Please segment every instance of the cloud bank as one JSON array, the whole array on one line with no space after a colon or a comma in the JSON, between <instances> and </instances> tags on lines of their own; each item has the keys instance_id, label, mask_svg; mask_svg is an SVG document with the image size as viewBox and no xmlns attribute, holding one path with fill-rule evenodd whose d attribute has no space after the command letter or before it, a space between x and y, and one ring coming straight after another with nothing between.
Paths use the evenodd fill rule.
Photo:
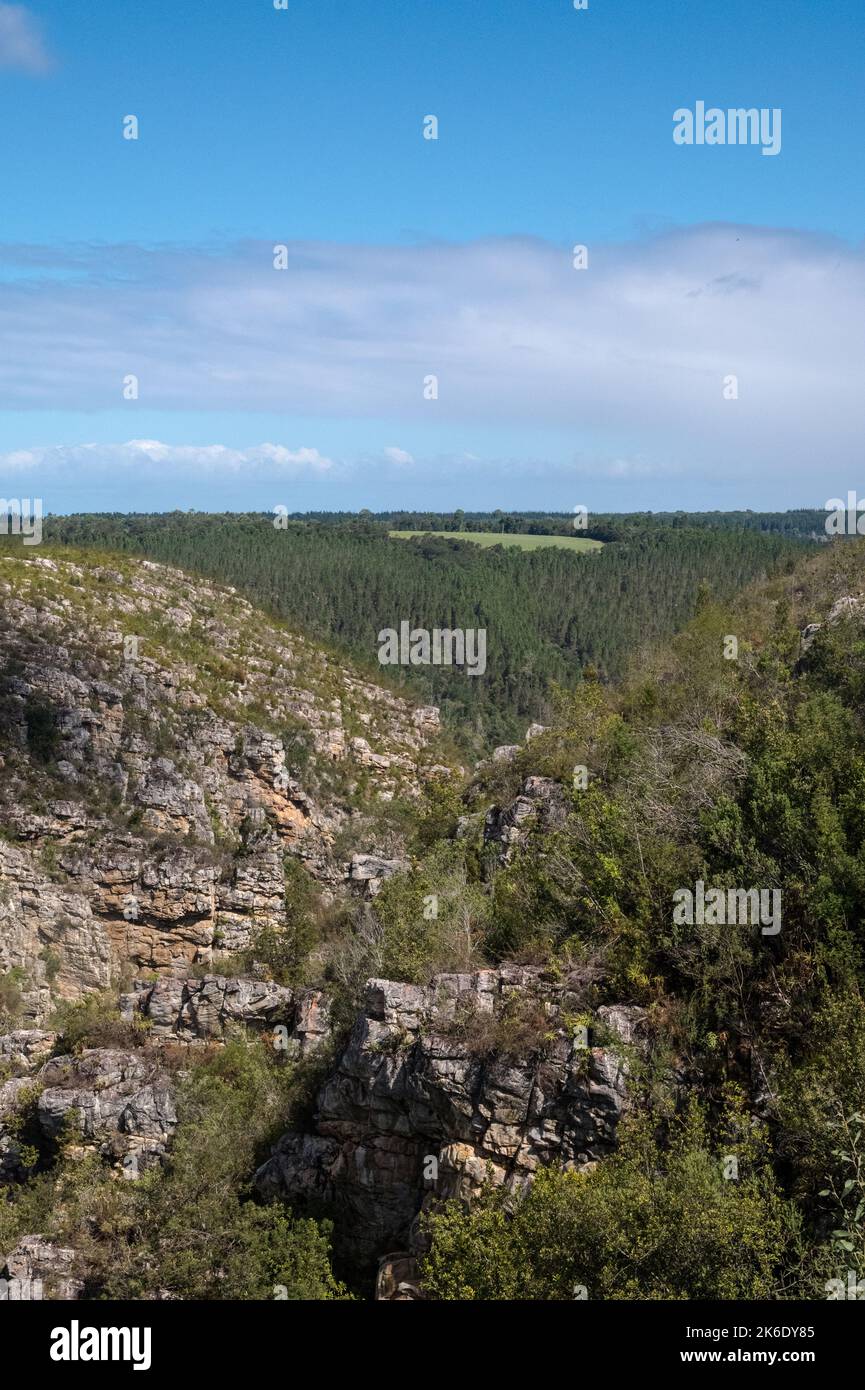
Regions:
<instances>
[{"instance_id":1,"label":"cloud bank","mask_svg":"<svg viewBox=\"0 0 865 1390\"><path fill-rule=\"evenodd\" d=\"M228 477L242 475L247 478L277 480L306 474L312 476L324 474L334 467L333 461L314 448L307 447L291 450L281 445L267 443L241 450L228 448L222 445L183 446L152 440L131 440L121 444L52 445L0 454L0 468L5 476L35 472L56 478L107 475L126 472L137 478L169 478L178 473L186 477L222 475Z\"/></svg>"},{"instance_id":2,"label":"cloud bank","mask_svg":"<svg viewBox=\"0 0 865 1390\"><path fill-rule=\"evenodd\" d=\"M661 459L699 474L723 464L747 478L751 469L811 471L821 487L825 459L844 469L860 457L865 411L862 322L865 317L865 253L840 241L791 231L711 224L588 249L588 269L573 269L571 248L520 238L395 247L290 244L286 271L275 270L272 244L246 244L221 251L110 246L57 251L23 246L0 248L0 408L93 411L129 408L132 434L135 410L262 412L339 420L380 419L391 438L404 425L446 427L456 455L462 427L551 428L573 432L575 450L605 448L622 473L657 470ZM254 450L238 452L198 449L204 467L259 466ZM386 460L402 468L413 462L408 450L388 444ZM123 405L123 381L136 376L139 400ZM285 450L284 465L319 467L318 457L300 458Z\"/></svg>"}]
</instances>

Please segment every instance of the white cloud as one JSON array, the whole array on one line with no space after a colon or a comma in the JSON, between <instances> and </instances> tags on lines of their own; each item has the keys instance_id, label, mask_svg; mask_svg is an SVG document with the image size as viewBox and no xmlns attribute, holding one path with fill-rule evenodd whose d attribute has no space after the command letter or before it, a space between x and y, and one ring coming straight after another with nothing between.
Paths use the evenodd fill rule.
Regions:
<instances>
[{"instance_id":1,"label":"white cloud","mask_svg":"<svg viewBox=\"0 0 865 1390\"><path fill-rule=\"evenodd\" d=\"M222 445L185 446L168 444L155 440L131 440L121 444L55 445L0 454L0 471L5 474L38 470L40 477L115 476L123 471L140 480L143 476L171 478L197 476L277 480L306 474L319 475L334 468L333 461L314 448L304 447L294 450L269 442L239 451Z\"/></svg>"},{"instance_id":2,"label":"white cloud","mask_svg":"<svg viewBox=\"0 0 865 1390\"><path fill-rule=\"evenodd\" d=\"M639 477L659 468L750 483L754 476L797 477L822 493L827 459L843 480L858 465L865 422L862 321L865 317L865 253L836 239L786 230L711 224L589 249L589 269L574 271L569 248L518 237L404 247L293 245L287 271L274 271L271 245L247 244L219 254L157 248L0 248L0 408L50 410L209 411L266 412L345 421L363 418L437 436L437 447L463 454L468 430L551 430L573 437L573 449L605 459L608 476ZM287 451L267 459L274 466L321 468L318 455ZM128 372L139 377L139 401L123 405L121 383ZM379 457L399 467L409 463L408 452L393 444ZM723 399L723 382L730 374L738 378L738 400ZM438 376L438 400L424 399L424 377ZM230 469L232 451L212 455L196 452Z\"/></svg>"},{"instance_id":3,"label":"white cloud","mask_svg":"<svg viewBox=\"0 0 865 1390\"><path fill-rule=\"evenodd\" d=\"M0 3L0 67L39 75L50 70L54 64L45 45L40 21L23 6L11 4Z\"/></svg>"}]
</instances>

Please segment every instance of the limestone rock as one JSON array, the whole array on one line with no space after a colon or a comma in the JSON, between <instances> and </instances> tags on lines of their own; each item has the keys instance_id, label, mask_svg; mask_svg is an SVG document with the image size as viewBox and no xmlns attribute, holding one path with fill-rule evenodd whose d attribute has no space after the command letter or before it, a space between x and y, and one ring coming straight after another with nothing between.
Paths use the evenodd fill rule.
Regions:
<instances>
[{"instance_id":1,"label":"limestone rock","mask_svg":"<svg viewBox=\"0 0 865 1390\"><path fill-rule=\"evenodd\" d=\"M525 742L528 742L542 734L549 731L549 726L545 726L539 723L532 723L527 730L525 736Z\"/></svg>"},{"instance_id":2,"label":"limestone rock","mask_svg":"<svg viewBox=\"0 0 865 1390\"><path fill-rule=\"evenodd\" d=\"M240 1032L265 1035L277 1048L306 1055L328 1039L331 1029L329 1002L321 991L309 989L297 991L259 979L208 975L200 979L177 980L164 977L150 984L141 983L135 991L121 997L121 1014L128 1022L138 1017L149 1022L148 1041L169 1040L190 1043L222 1042Z\"/></svg>"},{"instance_id":3,"label":"limestone rock","mask_svg":"<svg viewBox=\"0 0 865 1390\"><path fill-rule=\"evenodd\" d=\"M553 830L563 823L566 813L564 793L559 783L550 778L532 776L525 780L522 793L506 807L492 806L486 814L483 833L485 842L500 845L498 861L502 865L509 862L515 848L524 843L529 830L534 824L542 831Z\"/></svg>"},{"instance_id":4,"label":"limestone rock","mask_svg":"<svg viewBox=\"0 0 865 1390\"><path fill-rule=\"evenodd\" d=\"M44 1023L57 1002L105 988L123 973L188 976L191 967L211 964L214 954L247 951L260 930L287 926L284 857L292 854L330 894L346 890L353 877L370 897L390 870L365 876L362 864L348 880L331 847L350 814L327 773L335 759L364 770L373 798L414 797L442 762L433 748L441 727L436 707L414 708L258 612L229 586L214 585L151 561L126 560L123 569L21 553L0 555L0 600L5 618L0 670L3 735L0 812L0 973L15 971L22 999L12 1022L23 1025ZM137 616L147 637L134 636Z\"/></svg>"},{"instance_id":5,"label":"limestone rock","mask_svg":"<svg viewBox=\"0 0 865 1390\"><path fill-rule=\"evenodd\" d=\"M27 1075L48 1058L56 1040L57 1034L39 1029L20 1029L0 1037L0 1067L7 1065L19 1076Z\"/></svg>"},{"instance_id":6,"label":"limestone rock","mask_svg":"<svg viewBox=\"0 0 865 1390\"><path fill-rule=\"evenodd\" d=\"M385 880L394 874L408 868L408 861L400 860L389 860L379 856L368 854L355 854L350 862L348 874L351 885L363 885L367 897L371 898L376 896Z\"/></svg>"},{"instance_id":7,"label":"limestone rock","mask_svg":"<svg viewBox=\"0 0 865 1390\"><path fill-rule=\"evenodd\" d=\"M82 1148L93 1149L121 1164L125 1176L134 1177L163 1156L177 1121L171 1081L154 1057L141 1051L131 1052L100 1048L84 1050L80 1055L53 1058L42 1068L37 1111L41 1130L47 1139L56 1139L71 1121L79 1133Z\"/></svg>"},{"instance_id":8,"label":"limestone rock","mask_svg":"<svg viewBox=\"0 0 865 1390\"><path fill-rule=\"evenodd\" d=\"M399 1252L385 1256L380 1259L376 1281L375 1294L376 1301L418 1301L424 1298L420 1285L419 1262L413 1254Z\"/></svg>"}]
</instances>

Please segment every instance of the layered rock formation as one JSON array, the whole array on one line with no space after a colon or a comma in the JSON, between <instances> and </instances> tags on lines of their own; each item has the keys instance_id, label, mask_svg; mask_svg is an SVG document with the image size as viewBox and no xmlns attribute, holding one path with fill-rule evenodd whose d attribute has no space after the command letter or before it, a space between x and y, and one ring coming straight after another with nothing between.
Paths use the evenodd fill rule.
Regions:
<instances>
[{"instance_id":1,"label":"layered rock formation","mask_svg":"<svg viewBox=\"0 0 865 1390\"><path fill-rule=\"evenodd\" d=\"M417 795L425 779L443 772L436 708L414 709L258 613L235 594L148 562L118 562L118 568L30 555L0 558L0 596L4 603L0 694L0 1184L21 1182L33 1165L33 1151L97 1155L119 1176L133 1179L165 1159L176 1127L176 1073L236 1035L264 1037L277 1050L303 1058L333 1039L329 998L320 990L275 985L254 962L242 979L213 971L214 957L248 951L261 930L290 926L286 859L296 859L327 895L353 894L370 904L389 877L410 867L403 843L352 842L358 803ZM419 1296L413 1261L419 1247L419 1213L452 1195L469 1200L489 1181L515 1191L547 1162L582 1168L610 1153L628 1097L629 1050L642 1047L643 1014L623 1006L583 1018L580 991L536 968L507 966L463 975L441 974L426 988L372 979L353 1030L316 1097L312 1123L286 1133L256 1177L258 1193L335 1217L336 1252L360 1270L380 1268L379 1296L399 1300ZM555 829L565 813L564 791L550 779L530 776L513 802L487 810L482 834L503 865L532 829ZM69 1050L45 1026L57 1004L98 990L119 997L121 1022L105 1044ZM78 1297L72 1254L31 1234L0 1256L0 1278L45 1281L53 1297Z\"/></svg>"},{"instance_id":2,"label":"layered rock formation","mask_svg":"<svg viewBox=\"0 0 865 1390\"><path fill-rule=\"evenodd\" d=\"M145 561L118 561L118 568L24 553L0 558L0 973L21 996L16 1018L31 1025L46 1020L53 1004L152 971L182 977L217 954L246 950L261 929L286 925L285 856L297 858L325 890L370 895L393 865L370 843L352 863L334 854L334 837L350 821L346 801L361 776L367 802L414 794L442 761L436 754L438 712L431 706L416 710L259 613L234 592Z\"/></svg>"},{"instance_id":3,"label":"layered rock formation","mask_svg":"<svg viewBox=\"0 0 865 1390\"><path fill-rule=\"evenodd\" d=\"M38 1074L39 1092L37 1106L39 1124L46 1140L56 1140L67 1133L67 1126L72 1122L73 1145L82 1151L93 1149L122 1168L126 1176L135 1177L164 1156L177 1120L171 1079L153 1053L143 1050L128 1052L117 1049L99 1048L84 1050L80 1055L56 1057L48 1061Z\"/></svg>"},{"instance_id":4,"label":"layered rock formation","mask_svg":"<svg viewBox=\"0 0 865 1390\"><path fill-rule=\"evenodd\" d=\"M259 1191L266 1197L280 1196L331 1211L337 1220L336 1248L355 1263L369 1268L385 1251L410 1247L417 1240L416 1217L425 1204L452 1196L471 1197L488 1181L514 1188L529 1180L540 1164L556 1162L572 1168L593 1163L613 1149L619 1119L627 1105L628 1048L640 1045L643 1012L622 1006L599 1010L595 1032L615 1038L613 1044L593 1045L592 1029L577 1021L575 995L540 970L513 966L466 975L441 975L427 988L373 979L367 987L366 1006L333 1073L318 1093L313 1129L288 1131L256 1178Z\"/></svg>"},{"instance_id":5,"label":"layered rock formation","mask_svg":"<svg viewBox=\"0 0 865 1390\"><path fill-rule=\"evenodd\" d=\"M152 983L140 982L134 992L121 997L121 1015L129 1021L147 1021L149 1041L168 1040L193 1044L223 1042L241 1029L245 1035L263 1035L277 1049L296 1055L308 1055L330 1036L329 1002L321 990L307 989L297 991L265 981L253 979L206 976L201 979L176 980L164 977Z\"/></svg>"},{"instance_id":6,"label":"layered rock formation","mask_svg":"<svg viewBox=\"0 0 865 1390\"><path fill-rule=\"evenodd\" d=\"M43 1147L61 1140L76 1153L95 1152L130 1179L165 1157L176 1123L174 1067L167 1067L163 1049L170 1045L176 1065L178 1047L218 1047L233 1037L262 1036L275 1051L294 1057L308 1056L332 1036L328 1002L320 991L291 989L256 979L213 976L181 980L162 978L139 986L120 998L121 1016L128 1024L138 1023L137 1046L90 1047L74 1054L50 1055L59 1042L55 1034L39 1030L19 1030L0 1037L0 1064L9 1075L0 1080L0 1182L18 1181L25 1175L16 1118L24 1104L32 1107Z\"/></svg>"},{"instance_id":7,"label":"layered rock formation","mask_svg":"<svg viewBox=\"0 0 865 1390\"><path fill-rule=\"evenodd\" d=\"M84 1282L76 1273L76 1252L48 1241L37 1235L30 1235L22 1238L8 1254L0 1253L0 1301L67 1301L80 1299L84 1289Z\"/></svg>"}]
</instances>

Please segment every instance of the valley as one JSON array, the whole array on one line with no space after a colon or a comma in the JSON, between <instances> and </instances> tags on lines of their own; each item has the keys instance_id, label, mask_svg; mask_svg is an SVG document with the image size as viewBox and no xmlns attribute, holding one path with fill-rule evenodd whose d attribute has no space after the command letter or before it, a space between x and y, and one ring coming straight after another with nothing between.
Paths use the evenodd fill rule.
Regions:
<instances>
[{"instance_id":1,"label":"valley","mask_svg":"<svg viewBox=\"0 0 865 1390\"><path fill-rule=\"evenodd\" d=\"M692 619L614 683L592 673L550 695L549 718L470 762L433 705L415 703L255 605L236 587L133 554L57 545L0 554L2 604L0 862L0 1277L40 1283L46 1298L568 1299L582 1286L594 1297L752 1299L819 1296L840 1258L827 1215L854 1246L860 1235L856 1179L865 1032L862 992L865 553L856 540L806 552L789 572L748 585L726 606L702 590ZM774 912L716 913L710 902L769 902ZM738 660L723 657L729 632L738 633ZM643 1226L649 1190L658 1230ZM682 916L690 892L701 911Z\"/></svg>"}]
</instances>

